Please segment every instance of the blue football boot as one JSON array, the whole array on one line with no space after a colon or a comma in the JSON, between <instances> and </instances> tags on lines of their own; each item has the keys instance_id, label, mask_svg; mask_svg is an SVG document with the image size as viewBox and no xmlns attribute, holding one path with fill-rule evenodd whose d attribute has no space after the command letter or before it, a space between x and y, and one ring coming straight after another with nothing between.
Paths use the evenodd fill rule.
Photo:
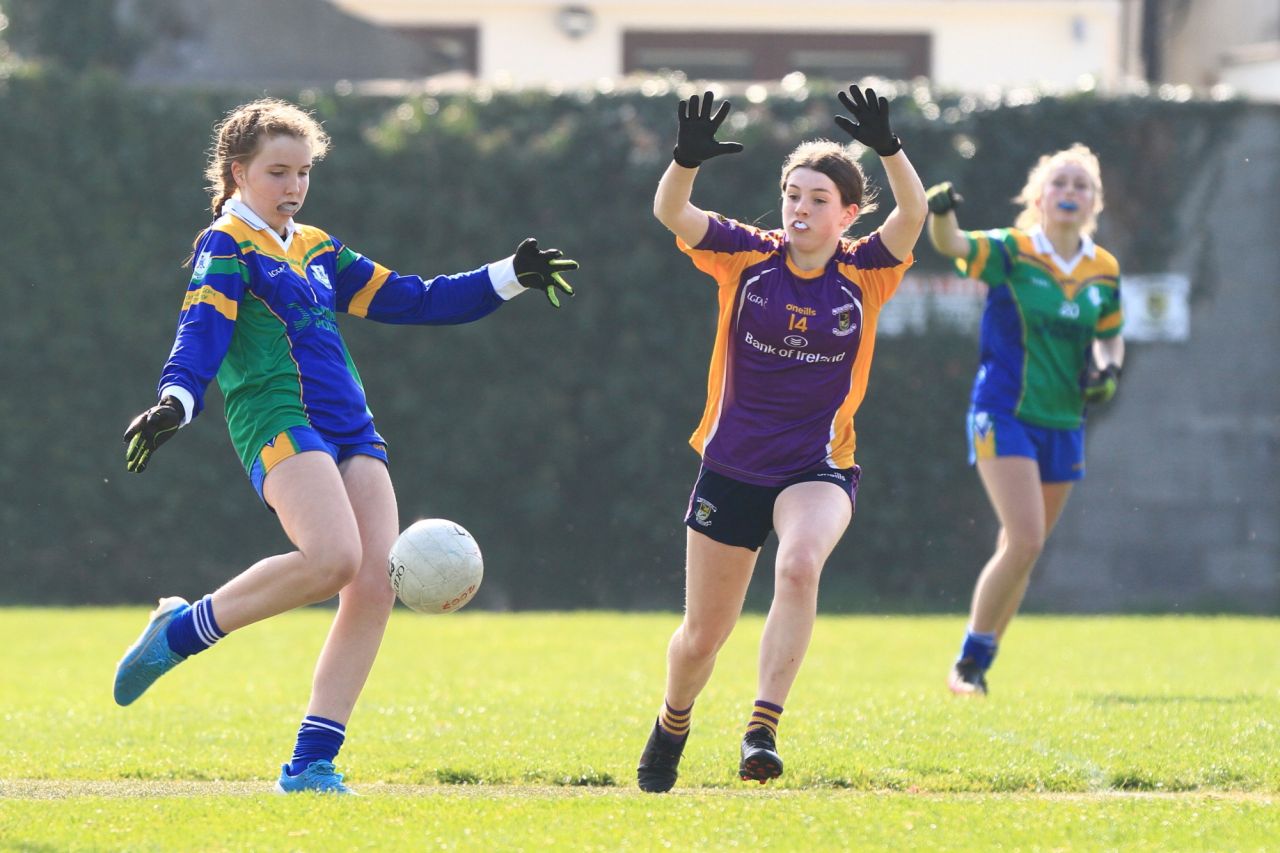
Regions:
<instances>
[{"instance_id":1,"label":"blue football boot","mask_svg":"<svg viewBox=\"0 0 1280 853\"><path fill-rule=\"evenodd\" d=\"M168 625L182 609L189 606L185 599L178 597L161 598L143 633L127 651L117 667L114 685L114 699L118 705L127 706L137 699L162 675L186 658L171 650L167 638Z\"/></svg>"},{"instance_id":2,"label":"blue football boot","mask_svg":"<svg viewBox=\"0 0 1280 853\"><path fill-rule=\"evenodd\" d=\"M304 771L296 776L289 776L288 771L289 764L283 765L275 789L276 793L289 794L311 791L326 794L342 794L357 795L343 783L343 775L335 772L335 765L331 761L319 760L310 763Z\"/></svg>"}]
</instances>

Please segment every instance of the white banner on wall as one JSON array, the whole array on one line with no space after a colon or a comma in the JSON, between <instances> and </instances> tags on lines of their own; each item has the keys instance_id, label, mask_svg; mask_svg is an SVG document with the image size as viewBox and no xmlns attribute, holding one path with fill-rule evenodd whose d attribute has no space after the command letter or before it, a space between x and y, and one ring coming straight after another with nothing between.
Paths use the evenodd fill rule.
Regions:
<instances>
[{"instance_id":1,"label":"white banner on wall","mask_svg":"<svg viewBox=\"0 0 1280 853\"><path fill-rule=\"evenodd\" d=\"M1121 295L1125 320L1123 334L1126 340L1145 341L1185 341L1189 339L1189 302L1190 282L1186 276L1177 274L1121 275Z\"/></svg>"},{"instance_id":2,"label":"white banner on wall","mask_svg":"<svg viewBox=\"0 0 1280 853\"><path fill-rule=\"evenodd\" d=\"M889 337L912 334L927 334L930 330L945 329L976 333L979 328L987 291L986 284L951 274L921 274L909 272L904 278L895 296L884 308L879 321L879 333ZM1189 339L1189 279L1182 274L1122 274L1121 292L1125 321L1123 336L1132 341L1185 341Z\"/></svg>"}]
</instances>

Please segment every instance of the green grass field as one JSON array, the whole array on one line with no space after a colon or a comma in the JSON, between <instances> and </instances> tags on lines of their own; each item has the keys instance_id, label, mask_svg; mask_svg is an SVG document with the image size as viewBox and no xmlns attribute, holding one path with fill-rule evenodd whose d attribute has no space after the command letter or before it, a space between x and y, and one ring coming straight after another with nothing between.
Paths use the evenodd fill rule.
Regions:
<instances>
[{"instance_id":1,"label":"green grass field","mask_svg":"<svg viewBox=\"0 0 1280 853\"><path fill-rule=\"evenodd\" d=\"M759 617L744 617L697 706L678 788L667 796L644 795L634 787L634 767L661 698L665 645L678 614L462 614L428 618L398 610L338 763L362 798L280 797L269 793L280 763L288 758L330 612L310 609L251 627L174 671L131 708L116 708L109 692L115 662L145 622L144 610L0 609L0 850L86 849L303 850L336 849L989 849L1274 850L1280 835L1280 620L1233 618L1019 618L991 675L992 696L984 701L956 700L943 682L963 626L963 617L824 617L781 724L779 746L788 766L780 784L748 785L736 779L737 743L753 697Z\"/></svg>"}]
</instances>

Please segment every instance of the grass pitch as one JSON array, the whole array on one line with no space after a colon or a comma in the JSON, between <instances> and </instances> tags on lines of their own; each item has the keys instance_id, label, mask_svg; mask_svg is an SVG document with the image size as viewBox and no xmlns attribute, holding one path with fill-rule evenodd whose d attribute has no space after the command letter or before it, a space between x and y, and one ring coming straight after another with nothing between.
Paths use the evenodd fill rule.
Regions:
<instances>
[{"instance_id":1,"label":"grass pitch","mask_svg":"<svg viewBox=\"0 0 1280 853\"><path fill-rule=\"evenodd\" d=\"M629 849L767 847L778 849L962 849L987 848L1266 849L1280 834L1280 620L1170 617L1084 618L1019 617L1005 641L986 701L956 700L943 682L963 630L963 617L823 617L782 721L779 744L788 768L780 784L748 785L736 780L737 740L754 698L759 617L744 617L696 707L678 788L668 796L644 795L634 787L634 766L661 699L666 639L679 621L678 614L461 614L429 618L397 610L338 764L363 798L276 797L269 792L303 713L312 666L332 613L321 608L298 612L241 631L166 676L131 708L117 708L109 695L115 662L146 621L144 609L1 610L0 849Z\"/></svg>"}]
</instances>

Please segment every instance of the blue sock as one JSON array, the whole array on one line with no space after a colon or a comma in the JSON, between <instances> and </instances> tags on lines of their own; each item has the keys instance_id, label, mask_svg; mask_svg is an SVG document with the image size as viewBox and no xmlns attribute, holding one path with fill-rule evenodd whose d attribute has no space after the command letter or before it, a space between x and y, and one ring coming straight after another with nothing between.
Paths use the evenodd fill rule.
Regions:
<instances>
[{"instance_id":1,"label":"blue sock","mask_svg":"<svg viewBox=\"0 0 1280 853\"><path fill-rule=\"evenodd\" d=\"M211 596L206 596L185 609L167 625L167 638L170 648L177 654L187 657L207 649L227 634L219 628L214 616Z\"/></svg>"},{"instance_id":2,"label":"blue sock","mask_svg":"<svg viewBox=\"0 0 1280 853\"><path fill-rule=\"evenodd\" d=\"M307 715L299 728L294 754L287 771L291 777L300 774L314 761L334 761L345 739L345 725L319 716Z\"/></svg>"},{"instance_id":3,"label":"blue sock","mask_svg":"<svg viewBox=\"0 0 1280 853\"><path fill-rule=\"evenodd\" d=\"M968 629L966 634L959 657L959 659L971 659L984 671L990 667L997 652L997 645L995 633L981 633Z\"/></svg>"}]
</instances>

